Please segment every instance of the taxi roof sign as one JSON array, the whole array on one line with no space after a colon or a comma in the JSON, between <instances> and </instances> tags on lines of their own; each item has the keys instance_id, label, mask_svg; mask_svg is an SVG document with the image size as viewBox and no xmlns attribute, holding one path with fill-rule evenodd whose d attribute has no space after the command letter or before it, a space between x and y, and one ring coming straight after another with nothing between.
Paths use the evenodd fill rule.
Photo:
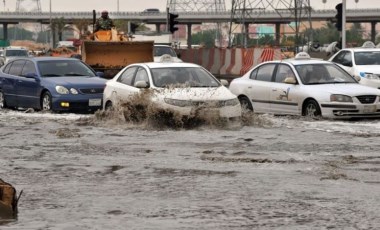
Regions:
<instances>
[{"instance_id":1,"label":"taxi roof sign","mask_svg":"<svg viewBox=\"0 0 380 230\"><path fill-rule=\"evenodd\" d=\"M376 47L374 43L371 41L367 41L363 43L362 47L365 48L375 48Z\"/></svg>"},{"instance_id":2,"label":"taxi roof sign","mask_svg":"<svg viewBox=\"0 0 380 230\"><path fill-rule=\"evenodd\" d=\"M163 54L160 59L160 62L173 62L173 60L172 56L171 56L168 54Z\"/></svg>"},{"instance_id":3,"label":"taxi roof sign","mask_svg":"<svg viewBox=\"0 0 380 230\"><path fill-rule=\"evenodd\" d=\"M310 55L308 53L304 52L299 52L301 53L296 54L295 59L298 60L311 59Z\"/></svg>"}]
</instances>

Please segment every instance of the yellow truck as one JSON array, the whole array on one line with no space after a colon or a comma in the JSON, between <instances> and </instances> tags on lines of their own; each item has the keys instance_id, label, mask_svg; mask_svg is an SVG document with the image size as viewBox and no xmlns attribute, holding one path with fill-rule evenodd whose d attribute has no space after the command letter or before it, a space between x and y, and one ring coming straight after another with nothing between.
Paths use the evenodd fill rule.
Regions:
<instances>
[{"instance_id":1,"label":"yellow truck","mask_svg":"<svg viewBox=\"0 0 380 230\"><path fill-rule=\"evenodd\" d=\"M130 64L142 62L153 62L153 53L154 41L131 41L122 34L117 34L116 30L112 29L111 31L99 31L93 34L92 38L83 40L81 48L81 57L83 61L97 71L104 72L104 78L111 78L117 74L122 68Z\"/></svg>"}]
</instances>

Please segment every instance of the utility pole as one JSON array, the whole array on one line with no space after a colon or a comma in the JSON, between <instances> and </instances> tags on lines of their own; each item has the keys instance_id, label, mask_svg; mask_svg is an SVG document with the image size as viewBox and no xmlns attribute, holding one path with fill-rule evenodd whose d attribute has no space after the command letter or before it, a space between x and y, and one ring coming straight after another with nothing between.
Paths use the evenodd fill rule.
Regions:
<instances>
[{"instance_id":1,"label":"utility pole","mask_svg":"<svg viewBox=\"0 0 380 230\"><path fill-rule=\"evenodd\" d=\"M342 0L342 29L341 33L342 39L342 43L341 45L343 50L346 46L346 0Z\"/></svg>"}]
</instances>

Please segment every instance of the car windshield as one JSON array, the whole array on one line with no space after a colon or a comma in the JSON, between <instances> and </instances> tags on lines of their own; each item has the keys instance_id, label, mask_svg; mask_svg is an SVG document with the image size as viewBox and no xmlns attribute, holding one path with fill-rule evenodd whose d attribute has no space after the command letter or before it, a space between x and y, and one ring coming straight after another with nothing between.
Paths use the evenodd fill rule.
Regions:
<instances>
[{"instance_id":1,"label":"car windshield","mask_svg":"<svg viewBox=\"0 0 380 230\"><path fill-rule=\"evenodd\" d=\"M328 64L323 63L319 64L304 64L296 65L295 67L301 80L304 85L326 84L339 83L358 83L355 79L345 71L336 65L334 64Z\"/></svg>"},{"instance_id":2,"label":"car windshield","mask_svg":"<svg viewBox=\"0 0 380 230\"><path fill-rule=\"evenodd\" d=\"M23 50L19 49L21 50L6 50L5 52L5 56L20 56L24 57L28 56L28 52L27 50Z\"/></svg>"},{"instance_id":3,"label":"car windshield","mask_svg":"<svg viewBox=\"0 0 380 230\"><path fill-rule=\"evenodd\" d=\"M173 57L177 57L177 56L174 50L170 47L166 47L162 46L163 47L154 47L154 56L161 56L165 54L168 54Z\"/></svg>"},{"instance_id":4,"label":"car windshield","mask_svg":"<svg viewBox=\"0 0 380 230\"><path fill-rule=\"evenodd\" d=\"M170 85L176 87L186 86L191 87L219 87L220 83L209 73L202 68L192 67L170 67L166 68L155 68L151 69L152 76L154 85L158 87L166 87Z\"/></svg>"},{"instance_id":5,"label":"car windshield","mask_svg":"<svg viewBox=\"0 0 380 230\"><path fill-rule=\"evenodd\" d=\"M354 58L356 65L380 65L380 51L370 51L372 52L366 51L362 51L364 52L354 52Z\"/></svg>"},{"instance_id":6,"label":"car windshield","mask_svg":"<svg viewBox=\"0 0 380 230\"><path fill-rule=\"evenodd\" d=\"M38 68L42 77L47 77L68 76L77 76L92 77L96 76L96 75L93 70L80 61L76 59L72 59L74 60L56 60L38 61Z\"/></svg>"}]
</instances>

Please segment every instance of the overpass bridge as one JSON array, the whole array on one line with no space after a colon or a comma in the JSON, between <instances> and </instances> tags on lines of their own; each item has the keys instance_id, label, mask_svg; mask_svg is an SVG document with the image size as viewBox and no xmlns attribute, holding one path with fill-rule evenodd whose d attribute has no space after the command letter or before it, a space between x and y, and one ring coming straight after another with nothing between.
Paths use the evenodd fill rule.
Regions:
<instances>
[{"instance_id":1,"label":"overpass bridge","mask_svg":"<svg viewBox=\"0 0 380 230\"><path fill-rule=\"evenodd\" d=\"M0 13L0 23L4 24L5 23L34 22L48 24L51 18L63 18L68 21L75 19L93 19L92 11L86 12L13 12L8 11ZM175 12L179 14L178 20L180 24L196 24L205 23L230 22L231 18L231 11L226 11L222 12ZM294 12L292 12L288 9L282 9L277 11L253 10L249 13L252 15L257 15L257 17L244 18L244 21L248 23L286 23L294 21ZM149 24L165 24L167 16L165 12L156 13L136 12L109 12L110 17L114 19L122 19L134 21L140 21ZM347 9L346 17L347 22L376 22L380 21L380 9ZM312 10L311 15L311 21L326 21L334 18L336 14L336 10ZM235 21L239 20L236 13L234 19Z\"/></svg>"},{"instance_id":2,"label":"overpass bridge","mask_svg":"<svg viewBox=\"0 0 380 230\"><path fill-rule=\"evenodd\" d=\"M288 9L275 10L277 11L257 10L253 10L248 13L255 16L245 17L239 16L239 12L235 12L235 15L231 16L231 11L213 12L175 12L180 15L177 19L180 24L184 24L188 26L188 39L191 39L191 26L194 24L231 22L231 19L234 23L257 24L276 24L276 34L279 34L279 25L289 23L295 21L294 12ZM30 22L45 24L49 24L51 19L63 18L68 23L76 19L87 19L92 20L93 16L92 11L84 12L9 12L0 12L0 22L3 26L3 38L8 39L7 30L8 24L14 24ZM130 21L136 21L143 22L147 24L155 24L158 31L161 24L166 24L167 17L166 12L153 13L145 12L109 12L111 19L122 19ZM380 21L380 9L347 9L346 16L346 22L371 23L372 29L373 40L375 39L376 31L375 29L376 23ZM329 21L335 19L336 10L312 10L310 16L310 21ZM300 20L309 20L308 16L304 15ZM96 17L100 17L99 13Z\"/></svg>"}]
</instances>

